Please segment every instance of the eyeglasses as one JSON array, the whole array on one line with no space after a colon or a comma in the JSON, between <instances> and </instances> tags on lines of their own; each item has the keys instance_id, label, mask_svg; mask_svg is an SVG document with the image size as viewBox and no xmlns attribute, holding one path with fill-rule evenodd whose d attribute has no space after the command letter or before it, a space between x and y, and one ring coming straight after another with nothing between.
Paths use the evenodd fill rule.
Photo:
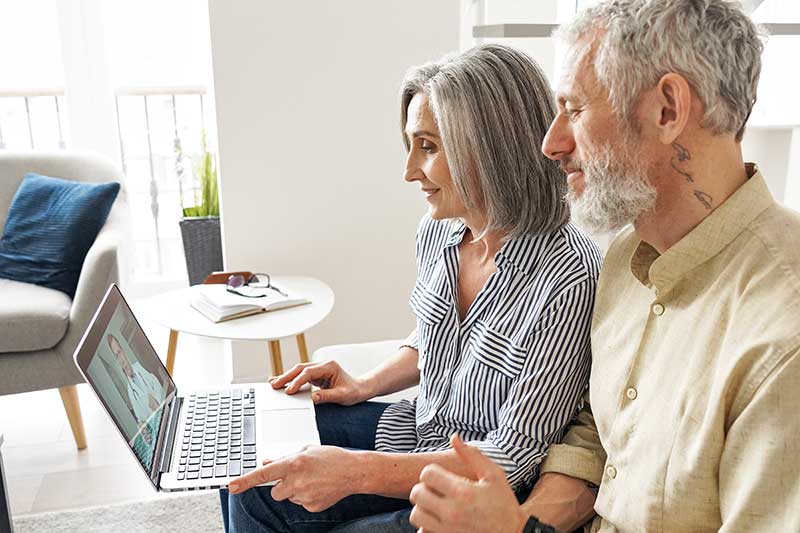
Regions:
<instances>
[{"instance_id":1,"label":"eyeglasses","mask_svg":"<svg viewBox=\"0 0 800 533\"><path fill-rule=\"evenodd\" d=\"M264 292L260 292L254 289L271 289L286 297L289 295L271 283L270 275L265 273L255 273L246 278L240 274L236 274L229 276L226 286L227 291L244 297L253 298L258 298L268 296Z\"/></svg>"}]
</instances>

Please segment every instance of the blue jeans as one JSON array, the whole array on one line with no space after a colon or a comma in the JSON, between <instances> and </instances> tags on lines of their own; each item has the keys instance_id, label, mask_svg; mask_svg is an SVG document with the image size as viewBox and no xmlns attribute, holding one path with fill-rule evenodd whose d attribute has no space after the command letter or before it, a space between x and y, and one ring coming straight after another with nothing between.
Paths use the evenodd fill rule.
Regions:
<instances>
[{"instance_id":1,"label":"blue jeans","mask_svg":"<svg viewBox=\"0 0 800 533\"><path fill-rule=\"evenodd\" d=\"M409 522L411 505L407 500L360 494L348 496L321 513L313 513L289 501L275 501L270 494L271 487L257 487L237 495L229 494L227 490L220 490L221 507L226 533L276 532L283 533L311 533L333 531L340 533L383 532L389 533L414 532L415 528ZM388 404L376 402L366 402L349 407L327 404L316 405L316 417L321 443L348 448L373 450L377 423Z\"/></svg>"}]
</instances>

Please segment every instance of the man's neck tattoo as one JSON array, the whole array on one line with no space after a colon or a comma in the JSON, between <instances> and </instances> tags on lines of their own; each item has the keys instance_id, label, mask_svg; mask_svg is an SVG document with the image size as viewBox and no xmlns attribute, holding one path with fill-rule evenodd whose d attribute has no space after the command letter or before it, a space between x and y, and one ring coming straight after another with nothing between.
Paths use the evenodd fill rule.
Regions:
<instances>
[{"instance_id":1,"label":"man's neck tattoo","mask_svg":"<svg viewBox=\"0 0 800 533\"><path fill-rule=\"evenodd\" d=\"M675 142L671 145L675 152L674 156L670 161L672 168L684 178L689 183L694 183L695 181L693 175L677 166L680 164L691 160L691 154L687 148ZM713 207L713 198L706 193L697 189L694 189L694 195L697 199L707 210L711 210Z\"/></svg>"},{"instance_id":2,"label":"man's neck tattoo","mask_svg":"<svg viewBox=\"0 0 800 533\"><path fill-rule=\"evenodd\" d=\"M671 145L677 154L671 159L671 167L685 178L687 182L693 183L694 180L692 175L678 168L678 163L680 163L691 160L691 154L685 147L676 142Z\"/></svg>"},{"instance_id":3,"label":"man's neck tattoo","mask_svg":"<svg viewBox=\"0 0 800 533\"><path fill-rule=\"evenodd\" d=\"M694 190L694 195L703 205L707 210L711 210L712 206L713 198L708 194L698 190Z\"/></svg>"}]
</instances>

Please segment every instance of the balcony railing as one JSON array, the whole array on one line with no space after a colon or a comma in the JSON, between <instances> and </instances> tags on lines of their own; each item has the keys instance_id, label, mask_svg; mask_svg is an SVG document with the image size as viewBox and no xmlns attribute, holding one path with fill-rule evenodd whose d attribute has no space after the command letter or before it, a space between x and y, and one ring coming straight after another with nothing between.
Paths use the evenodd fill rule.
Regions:
<instances>
[{"instance_id":1,"label":"balcony railing","mask_svg":"<svg viewBox=\"0 0 800 533\"><path fill-rule=\"evenodd\" d=\"M126 188L133 218L132 229L135 249L133 271L137 279L177 279L185 276L184 257L178 222L181 216L181 179L193 171L192 160L201 153L201 139L206 127L206 87L198 86L166 87L125 87L115 91L115 109L122 165L126 180ZM0 90L0 149L64 149L68 144L63 88Z\"/></svg>"},{"instance_id":2,"label":"balcony railing","mask_svg":"<svg viewBox=\"0 0 800 533\"><path fill-rule=\"evenodd\" d=\"M128 191L132 209L140 222L134 229L137 253L136 273L141 277L182 277L185 271L182 244L179 230L181 181L185 174L192 171L192 159L186 155L200 154L202 135L206 128L205 88L200 86L183 87L138 87L117 89L115 100L123 167L129 183Z\"/></svg>"},{"instance_id":3,"label":"balcony railing","mask_svg":"<svg viewBox=\"0 0 800 533\"><path fill-rule=\"evenodd\" d=\"M43 149L66 148L63 108L64 89L58 88L43 88L38 89L0 90L0 149Z\"/></svg>"}]
</instances>

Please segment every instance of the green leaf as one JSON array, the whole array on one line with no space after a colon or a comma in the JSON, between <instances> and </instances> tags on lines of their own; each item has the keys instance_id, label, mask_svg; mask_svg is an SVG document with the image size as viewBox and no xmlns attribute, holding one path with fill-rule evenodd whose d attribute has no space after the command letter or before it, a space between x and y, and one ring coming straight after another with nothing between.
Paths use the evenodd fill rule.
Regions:
<instances>
[{"instance_id":1,"label":"green leaf","mask_svg":"<svg viewBox=\"0 0 800 533\"><path fill-rule=\"evenodd\" d=\"M200 190L195 192L195 207L187 208L183 208L183 217L194 216L206 217L213 216L219 216L218 180L217 171L214 158L207 148L206 139L206 132L202 131L202 153L199 160L195 165L195 171L200 181Z\"/></svg>"}]
</instances>

